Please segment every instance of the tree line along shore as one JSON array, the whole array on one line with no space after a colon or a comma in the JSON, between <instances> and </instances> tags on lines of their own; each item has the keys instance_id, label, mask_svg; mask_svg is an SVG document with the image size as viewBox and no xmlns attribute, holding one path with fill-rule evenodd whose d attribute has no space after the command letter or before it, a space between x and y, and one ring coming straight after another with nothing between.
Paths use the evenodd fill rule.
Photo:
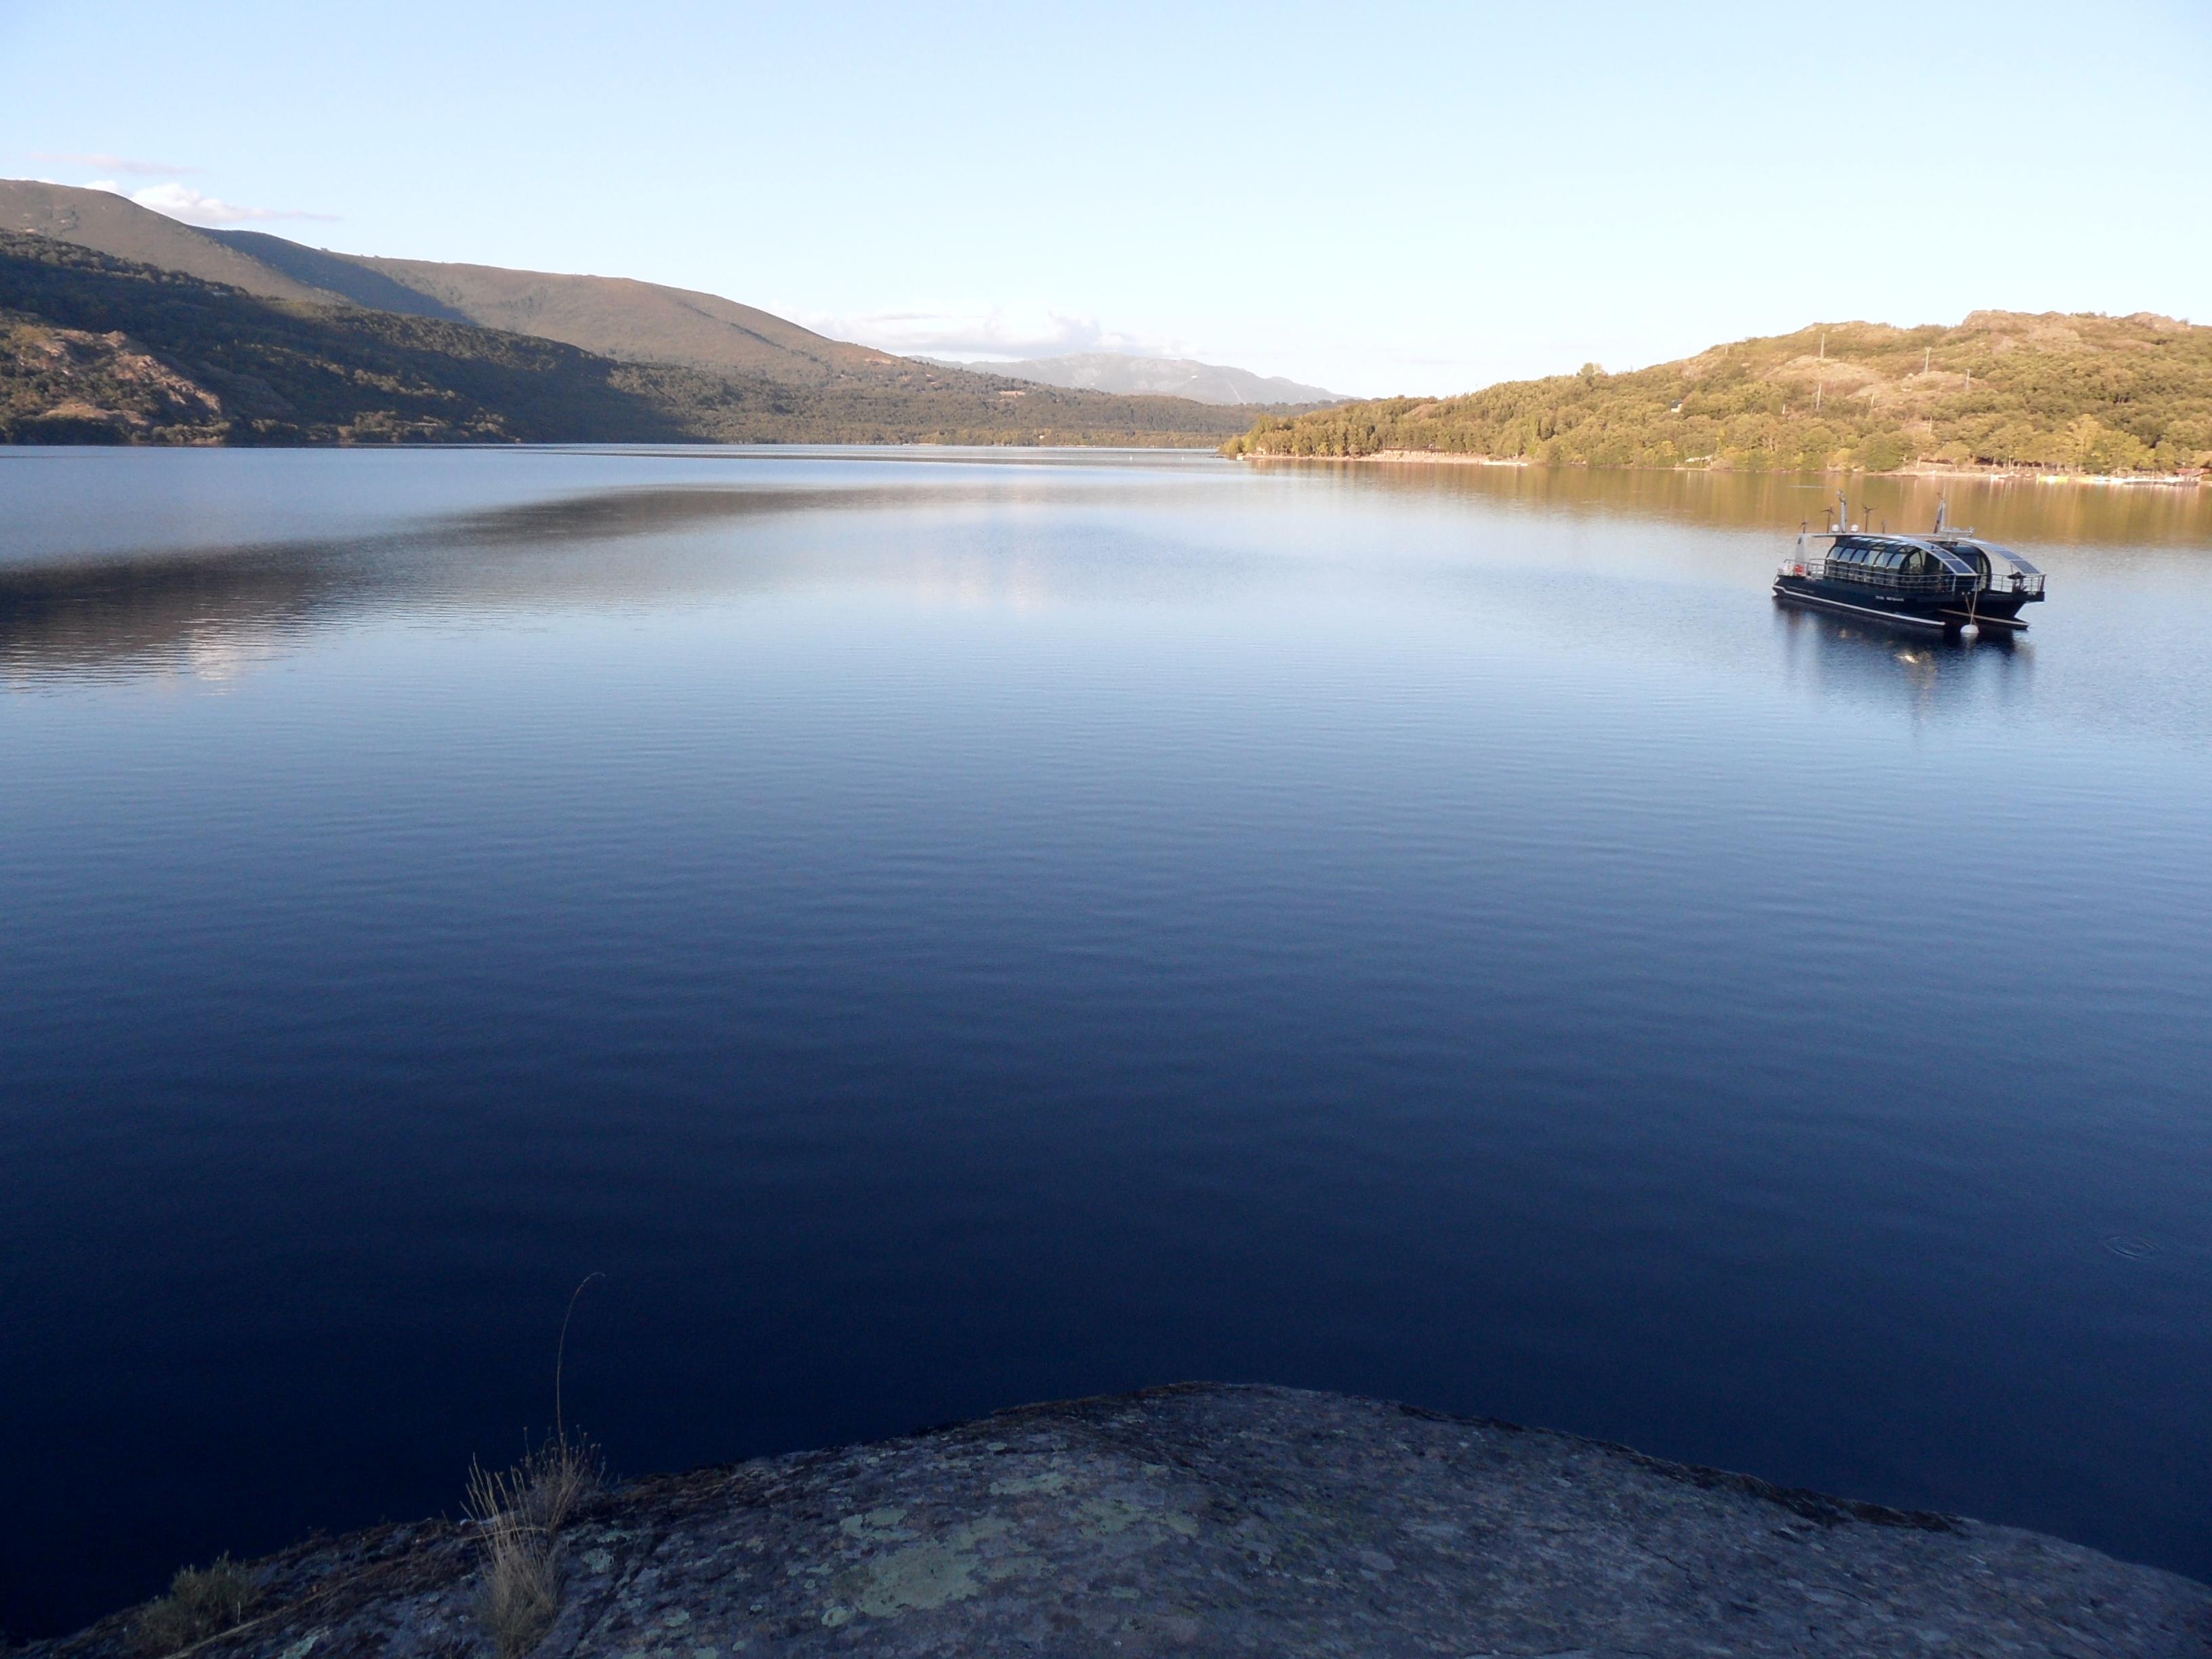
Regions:
<instances>
[{"instance_id":1,"label":"tree line along shore","mask_svg":"<svg viewBox=\"0 0 2212 1659\"><path fill-rule=\"evenodd\" d=\"M1842 324L1719 346L1690 359L1616 374L1589 363L1575 374L1504 383L1455 398L1375 399L1291 416L1267 414L1222 448L1230 456L1486 460L1548 465L1796 471L1834 470L2021 472L2103 478L2201 478L2212 465L2212 329L2146 313L2121 317L1977 312L1957 327Z\"/></svg>"}]
</instances>

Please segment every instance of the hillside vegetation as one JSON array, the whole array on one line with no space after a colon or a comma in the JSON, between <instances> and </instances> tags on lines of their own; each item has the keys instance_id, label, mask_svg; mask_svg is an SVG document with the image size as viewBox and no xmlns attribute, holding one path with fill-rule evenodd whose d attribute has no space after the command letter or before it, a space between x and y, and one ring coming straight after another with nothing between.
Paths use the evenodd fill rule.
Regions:
<instances>
[{"instance_id":1,"label":"hillside vegetation","mask_svg":"<svg viewBox=\"0 0 2212 1659\"><path fill-rule=\"evenodd\" d=\"M618 362L552 340L434 316L269 298L41 235L0 232L0 441L268 444L415 441L720 441L1218 444L1243 424L1244 413L1173 398L1111 397L972 374L924 389L878 383L796 386L757 375L716 374L678 365Z\"/></svg>"},{"instance_id":2,"label":"hillside vegetation","mask_svg":"<svg viewBox=\"0 0 2212 1659\"><path fill-rule=\"evenodd\" d=\"M468 264L345 255L315 252L330 267L351 267L358 276L380 278L441 312L489 327L556 339L616 360L677 364L717 373L735 373L811 386L853 385L913 390L956 382L957 374L822 336L769 313L714 295L625 278L567 275Z\"/></svg>"},{"instance_id":3,"label":"hillside vegetation","mask_svg":"<svg viewBox=\"0 0 2212 1659\"><path fill-rule=\"evenodd\" d=\"M1802 470L1858 467L1882 472L1917 462L2094 473L2172 472L2212 466L2212 329L2144 313L2124 317L1976 312L1957 327L1838 324L1714 348L1693 358L1615 375L1588 364L1577 374L1502 384L1449 399L1378 399L1291 417L1266 416L1224 449L1231 454L1345 457L1412 451L1583 465Z\"/></svg>"},{"instance_id":4,"label":"hillside vegetation","mask_svg":"<svg viewBox=\"0 0 2212 1659\"><path fill-rule=\"evenodd\" d=\"M333 301L338 297L266 264L212 235L141 206L112 192L49 184L36 180L0 179L0 231L33 234L76 244L118 258L223 284L267 298Z\"/></svg>"},{"instance_id":5,"label":"hillside vegetation","mask_svg":"<svg viewBox=\"0 0 2212 1659\"><path fill-rule=\"evenodd\" d=\"M819 335L766 312L714 295L631 280L349 254L313 248L264 232L189 227L108 191L0 179L0 228L33 232L133 262L225 284L264 298L346 305L437 318L558 341L617 361L668 364L806 386L877 386L901 391L977 390L974 378L960 368L919 362Z\"/></svg>"},{"instance_id":6,"label":"hillside vegetation","mask_svg":"<svg viewBox=\"0 0 2212 1659\"><path fill-rule=\"evenodd\" d=\"M986 441L1163 441L1214 445L1249 422L1180 410L1171 399L1241 403L1289 412L1310 401L1307 388L1251 378L1241 394L1214 398L1172 378L1125 377L1123 383L917 360L823 336L769 313L716 295L629 279L352 254L308 246L265 232L189 227L106 191L0 179L0 230L25 231L262 297L329 307L360 307L552 340L617 362L653 366L653 380L668 387L667 366L748 386L763 381L850 396L799 399L770 421L749 406L739 428L730 428L726 399L707 398L723 412L713 429L763 440L801 435L793 419L809 421L804 435L916 437L964 433ZM1043 424L1027 426L1037 383L1133 399L1112 405L1042 399Z\"/></svg>"}]
</instances>

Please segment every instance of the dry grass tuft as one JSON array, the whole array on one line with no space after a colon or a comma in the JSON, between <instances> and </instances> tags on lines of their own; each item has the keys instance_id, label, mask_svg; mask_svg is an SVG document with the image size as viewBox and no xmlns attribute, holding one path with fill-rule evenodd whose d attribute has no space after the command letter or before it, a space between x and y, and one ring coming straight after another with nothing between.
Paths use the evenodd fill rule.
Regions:
<instances>
[{"instance_id":1,"label":"dry grass tuft","mask_svg":"<svg viewBox=\"0 0 2212 1659\"><path fill-rule=\"evenodd\" d=\"M562 1394L567 1333L584 1290L605 1275L593 1272L576 1285L562 1322L554 1370L555 1428L552 1436L510 1469L495 1473L472 1462L464 1505L478 1531L486 1571L481 1610L501 1659L521 1659L541 1642L558 1616L561 1589L558 1540L561 1529L579 1507L599 1491L605 1471L600 1450L584 1437L570 1437Z\"/></svg>"},{"instance_id":2,"label":"dry grass tuft","mask_svg":"<svg viewBox=\"0 0 2212 1659\"><path fill-rule=\"evenodd\" d=\"M549 1441L507 1471L494 1472L472 1465L465 1498L465 1510L477 1528L486 1570L481 1611L501 1659L520 1659L542 1640L558 1614L560 1601L559 1532L570 1516L599 1489L601 1473L600 1455L588 1442L562 1437Z\"/></svg>"},{"instance_id":3,"label":"dry grass tuft","mask_svg":"<svg viewBox=\"0 0 2212 1659\"><path fill-rule=\"evenodd\" d=\"M170 1654L205 1640L239 1624L261 1594L250 1576L225 1553L206 1569L183 1568L173 1576L170 1594L149 1605L140 1618L136 1632L140 1647L154 1654Z\"/></svg>"}]
</instances>

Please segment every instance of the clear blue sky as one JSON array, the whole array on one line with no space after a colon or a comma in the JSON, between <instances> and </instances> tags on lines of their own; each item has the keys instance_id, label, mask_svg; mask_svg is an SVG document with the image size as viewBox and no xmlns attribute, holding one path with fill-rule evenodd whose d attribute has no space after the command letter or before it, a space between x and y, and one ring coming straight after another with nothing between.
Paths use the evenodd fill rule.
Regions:
<instances>
[{"instance_id":1,"label":"clear blue sky","mask_svg":"<svg viewBox=\"0 0 2212 1659\"><path fill-rule=\"evenodd\" d=\"M1109 347L1185 353L1361 392L1449 391L1595 360L1623 368L1814 320L1954 321L1972 307L2163 312L2212 322L2212 0L2108 0L2105 5L1715 6L1018 6L392 3L369 7L0 0L0 173L113 184L187 213L295 212L331 216L237 221L344 250L632 276L722 293L854 338L963 356Z\"/></svg>"}]
</instances>

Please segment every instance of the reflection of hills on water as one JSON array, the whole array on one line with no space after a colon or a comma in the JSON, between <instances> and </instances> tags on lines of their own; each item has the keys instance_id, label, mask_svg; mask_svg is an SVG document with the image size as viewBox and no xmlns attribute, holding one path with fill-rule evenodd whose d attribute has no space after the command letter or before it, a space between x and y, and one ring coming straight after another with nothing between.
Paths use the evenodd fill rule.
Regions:
<instances>
[{"instance_id":1,"label":"reflection of hills on water","mask_svg":"<svg viewBox=\"0 0 2212 1659\"><path fill-rule=\"evenodd\" d=\"M942 514L1097 502L1097 483L1039 478L1018 483L839 485L834 488L639 487L550 499L433 519L403 529L354 537L0 568L0 676L196 672L201 665L259 653L346 615L374 609L407 611L618 605L684 594L736 594L854 578L952 599L1046 599L1080 575L1048 560L930 556L874 536L809 539L803 546L757 538L736 545L712 532L760 526L811 513ZM661 544L607 558L610 545L653 541Z\"/></svg>"},{"instance_id":2,"label":"reflection of hills on water","mask_svg":"<svg viewBox=\"0 0 2212 1659\"><path fill-rule=\"evenodd\" d=\"M191 672L212 653L230 658L265 649L344 607L362 586L316 550L291 550L285 556L239 556L169 560L156 564L0 574L0 681L29 676Z\"/></svg>"},{"instance_id":3,"label":"reflection of hills on water","mask_svg":"<svg viewBox=\"0 0 2212 1659\"><path fill-rule=\"evenodd\" d=\"M1801 522L1821 529L1846 479L1837 474L1740 473L1414 462L1394 463L1278 459L1246 463L1258 469L1338 475L1346 489L1378 488L1400 495L1468 499L1531 508L1665 517L1726 527L1794 532ZM1932 526L1938 501L1948 498L1952 524L1973 526L1983 534L2018 544L2212 545L2212 489L2191 487L2047 483L2031 476L1937 477L1853 474L1848 481L1853 514L1869 512L1887 529L1906 534Z\"/></svg>"},{"instance_id":4,"label":"reflection of hills on water","mask_svg":"<svg viewBox=\"0 0 2212 1659\"><path fill-rule=\"evenodd\" d=\"M455 457L381 459L325 512L326 482L233 453L218 489L179 488L169 456L135 456L155 470L77 483L53 511L0 530L0 689L42 678L223 678L349 620L607 613L834 592L934 607L1303 607L1323 612L1451 615L1475 652L1530 647L1591 663L1685 656L1741 678L1747 696L1776 672L1818 693L1934 717L2039 698L2038 717L2112 731L2212 732L2212 682L2194 651L2196 595L2212 502L2158 492L1990 486L1954 514L2040 556L2063 530L2136 537L2050 559L2056 598L2029 641L1951 644L1797 611L1768 621L1767 584L1798 520L1819 511L1828 480L1437 466L1304 466L1272 479L1218 462L1021 457L1008 464L949 453L901 454L898 467L855 457L615 453L550 476L499 477L496 487L533 493L489 507L454 487ZM118 526L139 532L137 548L71 554ZM76 514L79 501L106 501L105 514Z\"/></svg>"}]
</instances>

